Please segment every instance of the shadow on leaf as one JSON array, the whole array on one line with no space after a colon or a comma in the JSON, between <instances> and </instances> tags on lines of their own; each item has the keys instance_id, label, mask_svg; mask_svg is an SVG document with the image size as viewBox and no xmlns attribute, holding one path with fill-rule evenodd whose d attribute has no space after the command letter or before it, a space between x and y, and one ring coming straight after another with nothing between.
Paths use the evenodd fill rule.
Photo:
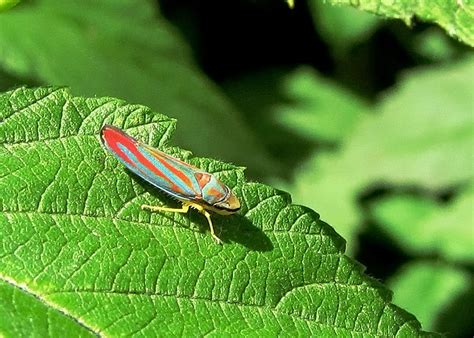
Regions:
<instances>
[{"instance_id":1,"label":"shadow on leaf","mask_svg":"<svg viewBox=\"0 0 474 338\"><path fill-rule=\"evenodd\" d=\"M227 216L213 215L213 219L215 219L215 226L218 237L224 242L224 245L230 242L234 242L242 245L253 251L271 251L273 248L273 244L267 235L259 228L252 224L250 220L243 216L238 214Z\"/></svg>"}]
</instances>

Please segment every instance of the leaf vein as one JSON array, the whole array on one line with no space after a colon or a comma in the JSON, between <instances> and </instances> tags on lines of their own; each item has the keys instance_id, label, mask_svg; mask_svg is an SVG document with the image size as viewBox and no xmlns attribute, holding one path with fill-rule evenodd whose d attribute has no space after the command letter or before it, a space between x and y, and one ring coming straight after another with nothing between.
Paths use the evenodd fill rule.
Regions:
<instances>
[{"instance_id":1,"label":"leaf vein","mask_svg":"<svg viewBox=\"0 0 474 338\"><path fill-rule=\"evenodd\" d=\"M40 302L47 306L50 309L52 309L60 313L66 317L70 319L82 327L86 330L98 337L101 337L100 331L95 329L80 318L75 316L70 313L65 309L43 297L39 294L30 289L24 284L18 284L17 282L10 278L1 274L0 275L0 280L10 285L14 288L19 290L21 292L35 298Z\"/></svg>"}]
</instances>

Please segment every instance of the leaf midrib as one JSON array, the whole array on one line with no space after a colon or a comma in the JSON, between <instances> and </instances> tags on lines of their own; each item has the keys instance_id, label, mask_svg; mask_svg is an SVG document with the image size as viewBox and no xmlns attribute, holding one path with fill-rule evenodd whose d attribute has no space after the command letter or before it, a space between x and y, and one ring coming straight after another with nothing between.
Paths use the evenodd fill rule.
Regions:
<instances>
[{"instance_id":1,"label":"leaf midrib","mask_svg":"<svg viewBox=\"0 0 474 338\"><path fill-rule=\"evenodd\" d=\"M93 329L93 328L80 318L75 316L71 314L65 309L56 305L55 303L51 302L39 294L34 292L27 287L25 283L21 285L17 283L12 279L3 275L0 271L0 280L23 293L29 296L33 297L46 306L57 312L63 316L73 321L82 327L89 332L99 337L101 336L98 330Z\"/></svg>"}]
</instances>

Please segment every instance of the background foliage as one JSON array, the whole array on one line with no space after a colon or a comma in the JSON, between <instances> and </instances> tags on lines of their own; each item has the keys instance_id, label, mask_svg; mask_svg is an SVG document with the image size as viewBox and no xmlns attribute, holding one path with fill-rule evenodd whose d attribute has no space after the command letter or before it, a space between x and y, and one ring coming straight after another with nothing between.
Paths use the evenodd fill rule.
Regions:
<instances>
[{"instance_id":1,"label":"background foliage","mask_svg":"<svg viewBox=\"0 0 474 338\"><path fill-rule=\"evenodd\" d=\"M367 273L389 285L394 294L394 303L416 315L425 330L449 333L453 336L471 336L473 332L474 221L473 217L474 79L474 6L471 1L398 1L391 4L375 0L358 1L358 8L349 7L349 1L296 1L293 10L283 1L198 2L70 1L37 0L23 2L12 8L17 1L0 1L0 88L3 92L21 85L69 85L74 96L112 96L148 106L153 110L177 119L178 125L171 142L193 152L197 156L213 157L248 167L246 175L290 192L294 201L317 211L347 242L348 254L367 266ZM2 142L30 142L33 115L7 133L3 116ZM156 146L164 142L163 134L146 127L137 132ZM17 304L32 304L24 295L10 289L3 281L6 300L18 299ZM121 188L133 195L141 193L124 174ZM47 115L41 115L45 136L54 125ZM18 313L42 312L39 301L34 307L19 307ZM12 205L19 210L28 206L29 196L24 196ZM60 280L36 285L41 290L51 290L44 285L61 285ZM69 330L75 323L65 320L57 330ZM86 186L79 179L76 183L66 182L79 189ZM51 158L51 170L58 167L60 160ZM78 150L71 144L64 149L70 154ZM119 206L113 204L103 210L110 212ZM75 299L64 297L62 301L73 304ZM59 200L51 205L61 212ZM39 174L56 176L55 172L45 171ZM72 205L73 210L82 211L80 205ZM254 202L264 197L261 191ZM2 274L7 263L2 259ZM70 167L71 173L82 166ZM2 167L7 155L2 153ZM62 314L53 311L51 318Z\"/></svg>"}]
</instances>

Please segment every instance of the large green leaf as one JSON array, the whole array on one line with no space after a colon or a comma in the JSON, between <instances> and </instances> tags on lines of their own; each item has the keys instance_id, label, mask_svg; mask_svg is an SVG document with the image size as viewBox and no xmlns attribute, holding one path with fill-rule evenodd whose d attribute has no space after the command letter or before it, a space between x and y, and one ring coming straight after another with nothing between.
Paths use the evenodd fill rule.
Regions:
<instances>
[{"instance_id":1,"label":"large green leaf","mask_svg":"<svg viewBox=\"0 0 474 338\"><path fill-rule=\"evenodd\" d=\"M271 172L275 168L254 135L245 127L239 115L215 85L204 76L192 62L190 50L165 19L157 14L149 1L114 1L70 0L66 1L38 0L16 8L0 16L0 65L11 72L47 85L69 85L75 93L90 96L111 96L122 97L131 102L141 102L180 120L181 127L175 135L178 144L202 154L214 155L249 166L255 172Z\"/></svg>"},{"instance_id":2,"label":"large green leaf","mask_svg":"<svg viewBox=\"0 0 474 338\"><path fill-rule=\"evenodd\" d=\"M414 16L419 18L424 21L435 23L444 28L448 34L457 38L467 44L474 46L474 3L470 0L441 0L425 1L411 0L395 1L373 0L361 0L357 1L349 0L326 0L327 3L335 5L349 5L365 11L373 13L389 18L396 18L401 19L410 25Z\"/></svg>"},{"instance_id":3,"label":"large green leaf","mask_svg":"<svg viewBox=\"0 0 474 338\"><path fill-rule=\"evenodd\" d=\"M474 58L462 62L431 69L415 70L403 78L399 85L386 94L379 105L375 107L376 115L368 115L357 126L339 152L330 154L318 154L300 169L291 190L296 201L317 209L321 212L322 218L330 223L346 238L353 238L356 232L361 213L356 204L358 195L366 188L377 184L408 185L431 189L441 189L465 182L472 177L474 134L474 118L472 100L474 89L472 82L474 75Z\"/></svg>"},{"instance_id":4,"label":"large green leaf","mask_svg":"<svg viewBox=\"0 0 474 338\"><path fill-rule=\"evenodd\" d=\"M191 157L189 152L166 146L175 125L174 121L143 106L129 105L117 99L71 97L67 90L50 88L20 89L0 95L0 217L1 297L5 302L0 309L18 308L15 314L0 318L1 335L16 336L27 330L43 333L48 320L49 335L92 333L101 335L182 336L213 334L266 335L412 336L422 334L415 318L390 303L390 291L362 273L362 267L344 255L344 241L311 210L291 204L289 195L265 185L245 182L242 169L213 160ZM98 131L104 122L116 125L152 145L170 152L217 175L236 192L243 204L239 215L214 217L216 229L225 243L222 247L215 244L207 232L207 221L199 214L150 213L139 208L143 203L171 205L175 203L129 173L100 146ZM26 315L36 319L25 324Z\"/></svg>"}]
</instances>

